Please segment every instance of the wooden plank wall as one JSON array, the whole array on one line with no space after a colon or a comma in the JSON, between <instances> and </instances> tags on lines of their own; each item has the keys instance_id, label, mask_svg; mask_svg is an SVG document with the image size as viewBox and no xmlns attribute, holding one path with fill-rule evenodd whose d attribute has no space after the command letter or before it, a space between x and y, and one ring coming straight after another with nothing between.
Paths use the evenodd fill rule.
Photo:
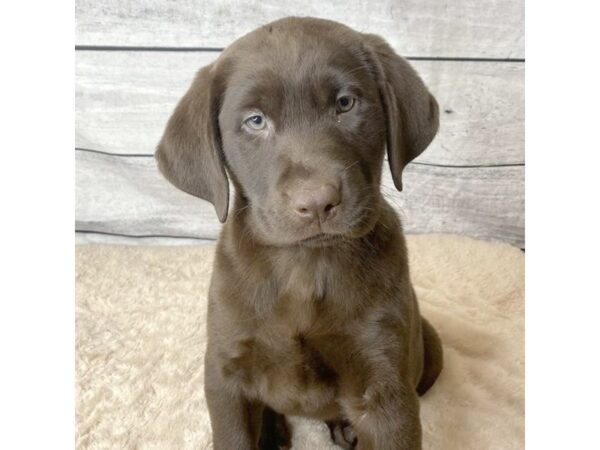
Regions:
<instances>
[{"instance_id":1,"label":"wooden plank wall","mask_svg":"<svg viewBox=\"0 0 600 450\"><path fill-rule=\"evenodd\" d=\"M438 100L441 110L441 130L429 149L406 168L404 192L395 192L386 168L383 192L400 212L407 233L447 232L524 246L524 36L523 0L484 0L342 1L263 1L151 0L142 2L109 0L76 0L76 226L78 242L122 242L139 244L207 242L216 238L220 228L211 205L175 189L158 174L152 155L171 111L189 85L196 71L216 58L220 50L236 38L262 24L286 15L309 15L341 21L361 31L378 33L387 39L399 53L409 58Z\"/></svg>"}]
</instances>

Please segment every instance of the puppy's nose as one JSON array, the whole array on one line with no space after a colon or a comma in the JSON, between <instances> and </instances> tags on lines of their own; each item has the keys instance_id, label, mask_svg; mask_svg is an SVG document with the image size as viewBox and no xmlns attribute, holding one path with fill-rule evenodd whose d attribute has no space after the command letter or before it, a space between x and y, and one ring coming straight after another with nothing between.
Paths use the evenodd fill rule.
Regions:
<instances>
[{"instance_id":1,"label":"puppy's nose","mask_svg":"<svg viewBox=\"0 0 600 450\"><path fill-rule=\"evenodd\" d=\"M331 218L336 213L336 208L341 202L340 190L331 184L324 184L313 189L306 189L298 190L292 199L292 206L297 215L307 220L314 220L318 217L321 223Z\"/></svg>"}]
</instances>

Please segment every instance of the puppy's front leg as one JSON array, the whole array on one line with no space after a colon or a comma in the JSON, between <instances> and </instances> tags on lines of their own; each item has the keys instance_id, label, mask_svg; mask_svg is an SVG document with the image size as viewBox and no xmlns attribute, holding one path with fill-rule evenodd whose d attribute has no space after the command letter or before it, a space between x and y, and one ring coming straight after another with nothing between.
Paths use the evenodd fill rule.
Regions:
<instances>
[{"instance_id":1,"label":"puppy's front leg","mask_svg":"<svg viewBox=\"0 0 600 450\"><path fill-rule=\"evenodd\" d=\"M210 417L213 435L213 450L229 450L233 449L246 450L256 450L261 426L262 407L248 401L241 393L232 392L219 384L205 380L205 391Z\"/></svg>"},{"instance_id":2,"label":"puppy's front leg","mask_svg":"<svg viewBox=\"0 0 600 450\"><path fill-rule=\"evenodd\" d=\"M208 345L205 357L205 395L210 416L213 438L213 450L256 450L262 424L263 406L249 400L244 393L240 383L230 380L226 381L222 368L222 361L216 357L216 353L211 345Z\"/></svg>"},{"instance_id":3,"label":"puppy's front leg","mask_svg":"<svg viewBox=\"0 0 600 450\"><path fill-rule=\"evenodd\" d=\"M350 399L344 406L346 415L350 420L358 439L357 450L422 450L422 434L419 413L419 401L415 390L410 383L397 382L382 384L374 383L369 386L362 397Z\"/></svg>"}]
</instances>

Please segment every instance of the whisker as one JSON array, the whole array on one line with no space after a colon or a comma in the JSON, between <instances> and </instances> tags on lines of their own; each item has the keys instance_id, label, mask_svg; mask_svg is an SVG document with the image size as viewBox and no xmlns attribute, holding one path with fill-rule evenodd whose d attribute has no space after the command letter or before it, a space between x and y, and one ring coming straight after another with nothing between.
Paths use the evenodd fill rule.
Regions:
<instances>
[{"instance_id":1,"label":"whisker","mask_svg":"<svg viewBox=\"0 0 600 450\"><path fill-rule=\"evenodd\" d=\"M361 161L357 160L356 160L343 168L340 172L340 174L342 174L352 167L359 163Z\"/></svg>"}]
</instances>

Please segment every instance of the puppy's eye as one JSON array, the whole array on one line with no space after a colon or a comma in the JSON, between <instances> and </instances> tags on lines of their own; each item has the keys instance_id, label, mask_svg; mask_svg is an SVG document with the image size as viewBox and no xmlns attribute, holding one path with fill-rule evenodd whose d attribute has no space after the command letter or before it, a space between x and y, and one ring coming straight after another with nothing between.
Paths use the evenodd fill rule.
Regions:
<instances>
[{"instance_id":1,"label":"puppy's eye","mask_svg":"<svg viewBox=\"0 0 600 450\"><path fill-rule=\"evenodd\" d=\"M339 97L338 98L336 102L336 109L337 113L344 113L350 111L353 107L355 103L355 98L349 95L343 95Z\"/></svg>"},{"instance_id":2,"label":"puppy's eye","mask_svg":"<svg viewBox=\"0 0 600 450\"><path fill-rule=\"evenodd\" d=\"M258 131L264 129L266 125L266 121L265 117L261 114L255 114L245 119L244 122L247 126L253 130Z\"/></svg>"}]
</instances>

